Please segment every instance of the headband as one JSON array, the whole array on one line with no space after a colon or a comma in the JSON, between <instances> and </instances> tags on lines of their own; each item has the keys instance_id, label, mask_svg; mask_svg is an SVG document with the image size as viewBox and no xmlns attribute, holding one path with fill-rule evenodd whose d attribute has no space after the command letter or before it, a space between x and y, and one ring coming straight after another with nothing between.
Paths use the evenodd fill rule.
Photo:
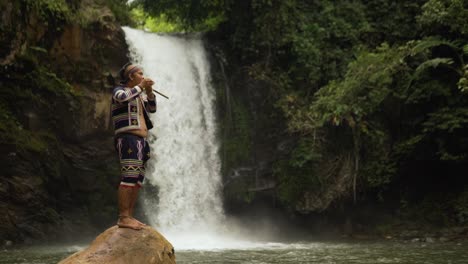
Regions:
<instances>
[{"instance_id":1,"label":"headband","mask_svg":"<svg viewBox=\"0 0 468 264\"><path fill-rule=\"evenodd\" d=\"M135 72L142 69L142 67L138 65L135 64L135 65L129 63L125 65L124 65L120 72L120 76L122 80L121 83L121 84L125 84L129 82L129 76ZM133 65L133 67L130 67L128 66L132 66ZM127 67L129 68L128 70Z\"/></svg>"},{"instance_id":2,"label":"headband","mask_svg":"<svg viewBox=\"0 0 468 264\"><path fill-rule=\"evenodd\" d=\"M134 65L133 67L128 67L131 68L125 71L127 72L123 75L128 76L133 73L136 72L136 71L141 69L142 68L138 65Z\"/></svg>"}]
</instances>

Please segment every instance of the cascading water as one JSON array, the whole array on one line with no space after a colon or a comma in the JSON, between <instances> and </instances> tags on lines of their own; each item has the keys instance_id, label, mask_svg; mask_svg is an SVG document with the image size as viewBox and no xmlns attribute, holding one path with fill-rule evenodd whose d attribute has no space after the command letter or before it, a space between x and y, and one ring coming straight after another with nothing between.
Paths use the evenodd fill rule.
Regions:
<instances>
[{"instance_id":1,"label":"cascading water","mask_svg":"<svg viewBox=\"0 0 468 264\"><path fill-rule=\"evenodd\" d=\"M196 37L181 37L155 34L124 27L131 58L135 62L143 66L145 75L155 79L155 88L170 97L169 101L159 96L157 113L151 117L156 127L151 132L150 140L152 151L146 183L158 186L158 194L145 192L144 209L150 220L150 224L158 229L179 248L218 247L226 244L225 221L220 194L221 182L219 151L216 129L214 106L215 95L210 83L210 66L201 40ZM231 246L233 241L228 242Z\"/></svg>"}]
</instances>

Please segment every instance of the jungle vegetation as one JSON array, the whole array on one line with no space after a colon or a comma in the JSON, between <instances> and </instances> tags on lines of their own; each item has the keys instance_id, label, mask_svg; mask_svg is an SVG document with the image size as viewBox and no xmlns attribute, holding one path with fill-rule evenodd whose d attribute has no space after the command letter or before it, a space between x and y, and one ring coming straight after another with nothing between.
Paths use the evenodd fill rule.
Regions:
<instances>
[{"instance_id":1,"label":"jungle vegetation","mask_svg":"<svg viewBox=\"0 0 468 264\"><path fill-rule=\"evenodd\" d=\"M468 159L468 24L468 0L371 1L363 0L314 1L296 0L205 0L161 1L137 0L134 4L152 17L161 17L177 26L178 30L214 32L226 43L227 49L239 59L237 63L248 70L251 77L268 87L263 96L268 102L289 136L297 139L287 158L278 159L273 174L278 183L277 188L278 198L282 203L293 207L309 193L321 193L338 181L324 170L332 171L339 160L348 159L350 166L345 197L356 203L367 200L396 201L398 209L418 204L427 205L424 214L429 217L442 212L444 223L468 224L468 181L466 172ZM269 117L273 113L262 113Z\"/></svg>"}]
</instances>

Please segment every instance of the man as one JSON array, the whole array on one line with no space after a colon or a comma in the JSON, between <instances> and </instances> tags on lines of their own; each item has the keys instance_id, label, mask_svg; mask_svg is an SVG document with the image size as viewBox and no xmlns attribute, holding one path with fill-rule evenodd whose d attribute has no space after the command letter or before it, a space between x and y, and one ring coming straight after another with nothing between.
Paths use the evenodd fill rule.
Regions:
<instances>
[{"instance_id":1,"label":"man","mask_svg":"<svg viewBox=\"0 0 468 264\"><path fill-rule=\"evenodd\" d=\"M139 189L143 182L145 174L145 163L149 158L150 152L150 148L146 139L149 131L153 126L148 113L156 113L156 98L151 86L155 83L150 79L144 77L142 69L140 66L128 63L124 65L120 72L120 76L122 79L121 85L116 87L113 91L112 98L112 116L115 133L115 148L119 155L121 172L121 181L118 190L118 197L119 217L117 225L122 228L128 228L139 230L145 225L133 217L133 213Z\"/></svg>"}]
</instances>

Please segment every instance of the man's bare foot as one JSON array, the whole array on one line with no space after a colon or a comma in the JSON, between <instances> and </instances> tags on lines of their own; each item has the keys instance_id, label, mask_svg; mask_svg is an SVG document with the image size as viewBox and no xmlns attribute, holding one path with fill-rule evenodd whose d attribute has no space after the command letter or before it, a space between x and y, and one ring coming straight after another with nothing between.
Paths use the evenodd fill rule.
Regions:
<instances>
[{"instance_id":1,"label":"man's bare foot","mask_svg":"<svg viewBox=\"0 0 468 264\"><path fill-rule=\"evenodd\" d=\"M136 221L139 225L144 226L146 226L146 224L141 222L138 220L132 217L132 219Z\"/></svg>"},{"instance_id":2,"label":"man's bare foot","mask_svg":"<svg viewBox=\"0 0 468 264\"><path fill-rule=\"evenodd\" d=\"M140 222L133 218L128 216L119 216L119 219L117 223L118 227L123 228L128 228L136 230L141 230L142 228Z\"/></svg>"}]
</instances>

